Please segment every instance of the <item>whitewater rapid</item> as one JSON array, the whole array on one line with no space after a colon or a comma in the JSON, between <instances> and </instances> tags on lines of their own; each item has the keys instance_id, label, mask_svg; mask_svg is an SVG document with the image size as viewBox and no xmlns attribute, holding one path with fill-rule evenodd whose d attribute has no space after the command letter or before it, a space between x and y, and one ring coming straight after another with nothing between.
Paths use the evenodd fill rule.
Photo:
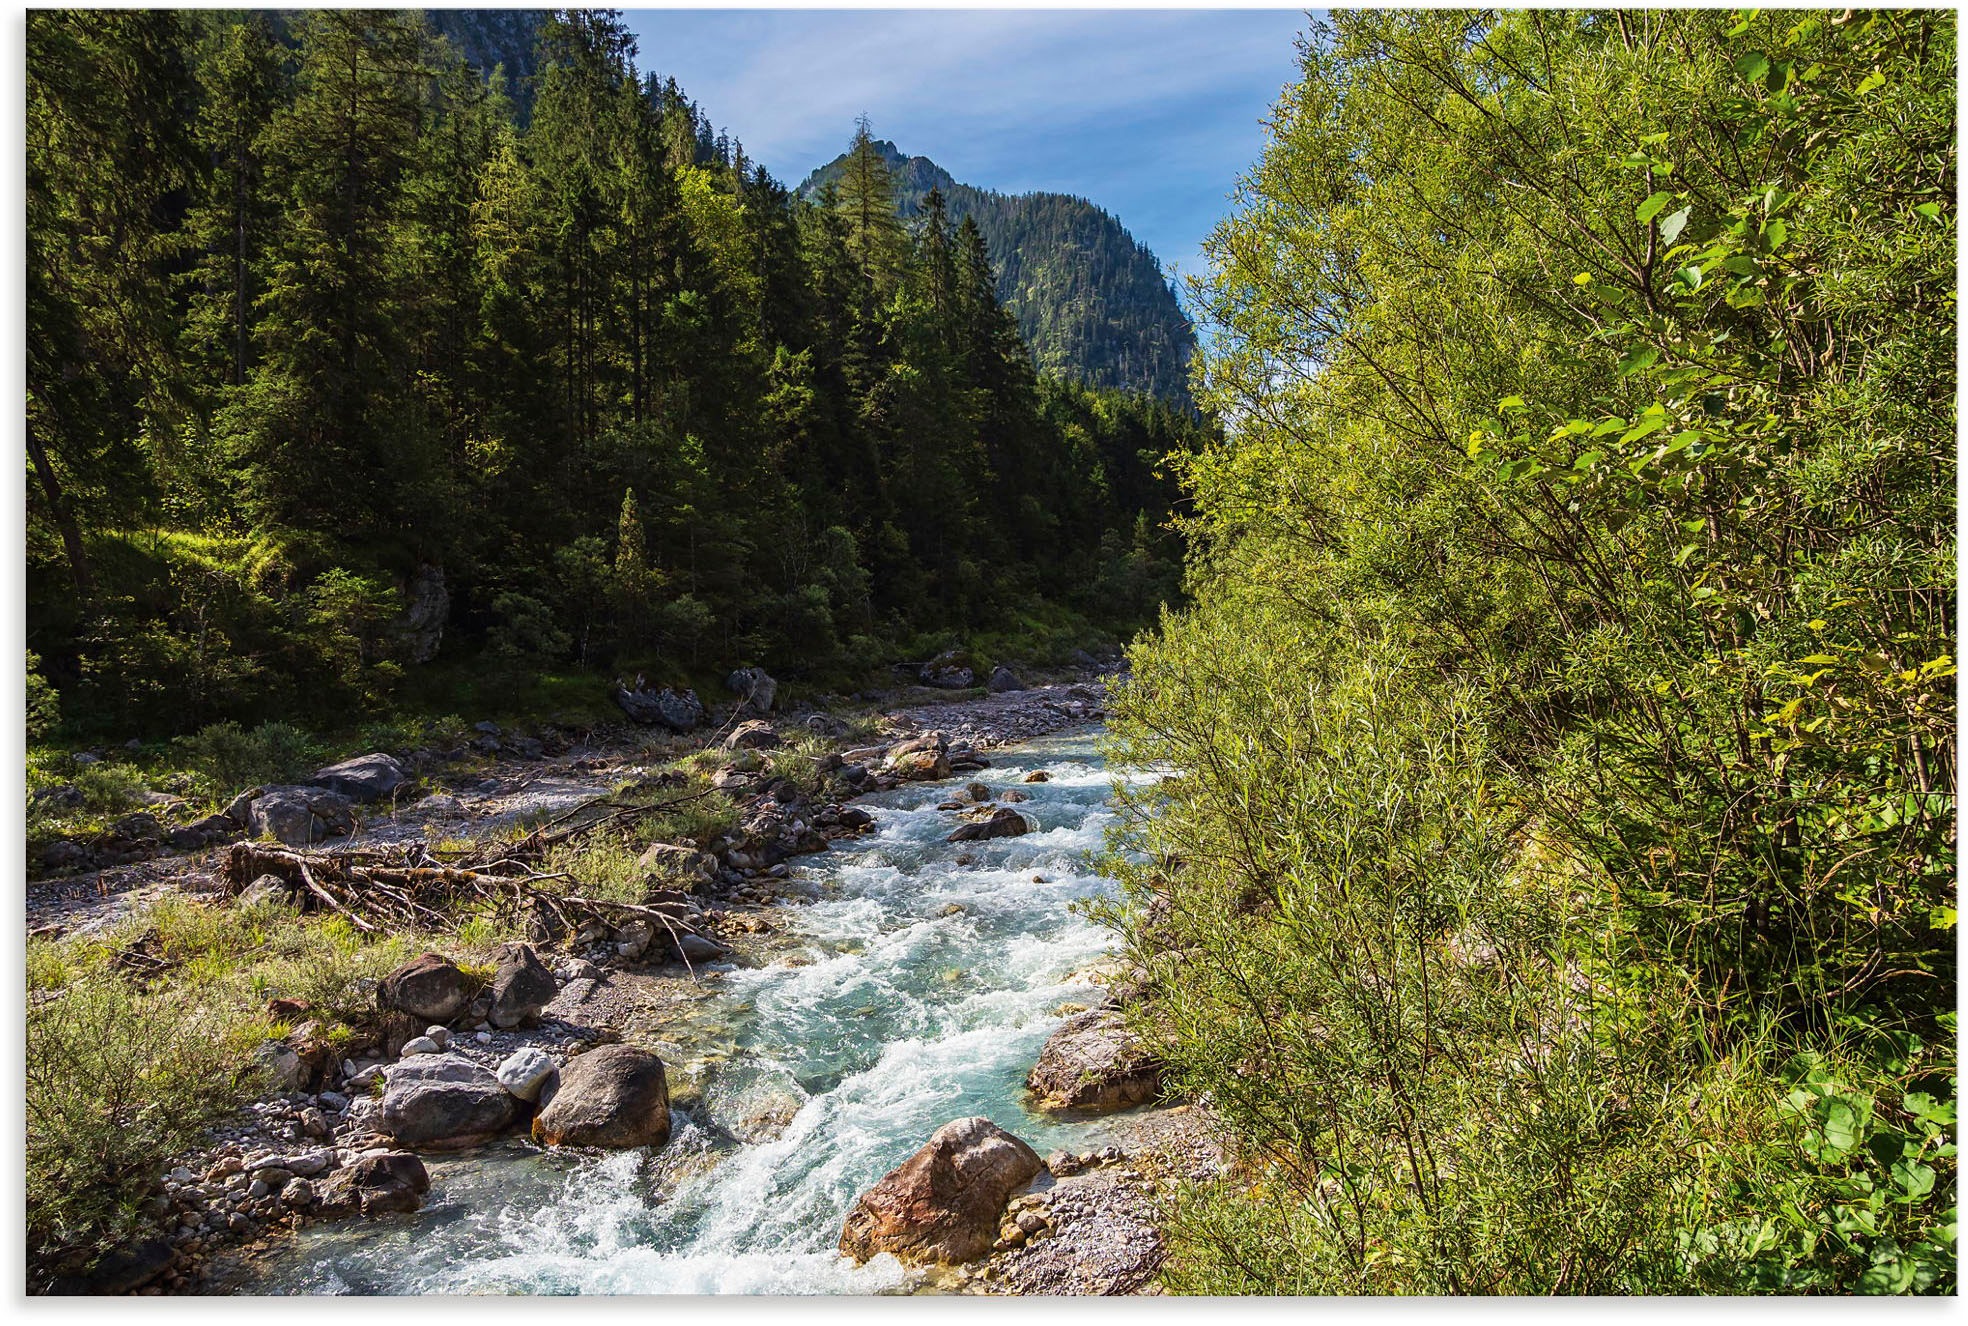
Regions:
<instances>
[{"instance_id":1,"label":"whitewater rapid","mask_svg":"<svg viewBox=\"0 0 1968 1326\"><path fill-rule=\"evenodd\" d=\"M798 875L815 900L777 912L786 944L766 967L727 971L674 1041L652 1047L704 1089L701 1100L675 1113L673 1141L661 1151L578 1156L541 1152L518 1140L465 1157L425 1157L434 1183L423 1209L412 1215L312 1226L258 1265L242 1291L262 1293L884 1293L920 1288L921 1278L885 1255L858 1267L835 1250L843 1218L856 1197L950 1119L983 1114L1044 1152L1098 1142L1104 1125L1055 1121L1026 1108L1023 1077L1066 1009L1099 999L1086 973L1105 955L1111 937L1073 910L1074 900L1107 894L1113 886L1089 864L1114 816L1107 800L1115 777L1095 754L1094 734L1081 731L994 754L994 767L947 783L911 785L858 802L877 816L876 832L806 860ZM1039 830L1022 837L961 845L943 842L956 819L934 807L972 777L996 790L1017 786ZM1026 774L1043 768L1050 781L1025 784Z\"/></svg>"}]
</instances>

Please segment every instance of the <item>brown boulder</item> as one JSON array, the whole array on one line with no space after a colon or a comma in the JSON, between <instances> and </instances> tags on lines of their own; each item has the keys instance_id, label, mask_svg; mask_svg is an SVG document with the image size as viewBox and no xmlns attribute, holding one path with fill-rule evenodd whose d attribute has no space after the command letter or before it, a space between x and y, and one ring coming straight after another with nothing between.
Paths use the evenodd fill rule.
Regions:
<instances>
[{"instance_id":1,"label":"brown boulder","mask_svg":"<svg viewBox=\"0 0 1968 1326\"><path fill-rule=\"evenodd\" d=\"M437 1023L447 1023L465 1010L470 1001L465 975L456 964L436 953L425 952L385 978L377 989L380 1008Z\"/></svg>"},{"instance_id":2,"label":"brown boulder","mask_svg":"<svg viewBox=\"0 0 1968 1326\"><path fill-rule=\"evenodd\" d=\"M645 1050L621 1044L601 1047L572 1059L561 1068L559 1088L532 1123L533 1138L547 1145L622 1148L665 1145L671 1132L666 1075L660 1058Z\"/></svg>"},{"instance_id":3,"label":"brown boulder","mask_svg":"<svg viewBox=\"0 0 1968 1326\"><path fill-rule=\"evenodd\" d=\"M757 720L750 720L740 724L726 736L722 744L724 749L732 751L774 749L780 748L785 743L768 723Z\"/></svg>"},{"instance_id":4,"label":"brown boulder","mask_svg":"<svg viewBox=\"0 0 1968 1326\"><path fill-rule=\"evenodd\" d=\"M930 781L949 777L951 773L950 763L946 754L940 750L929 749L910 752L894 758L890 771L900 778L909 781Z\"/></svg>"},{"instance_id":5,"label":"brown boulder","mask_svg":"<svg viewBox=\"0 0 1968 1326\"><path fill-rule=\"evenodd\" d=\"M845 1220L839 1248L860 1263L885 1251L905 1262L962 1263L990 1252L1009 1196L1030 1182L1043 1166L1037 1154L1022 1141L984 1118L973 1117L944 1124L917 1153L863 1194Z\"/></svg>"},{"instance_id":6,"label":"brown boulder","mask_svg":"<svg viewBox=\"0 0 1968 1326\"><path fill-rule=\"evenodd\" d=\"M313 1211L321 1216L374 1215L386 1212L413 1212L430 1186L428 1172L417 1157L404 1151L364 1157L337 1171L317 1186L318 1202Z\"/></svg>"},{"instance_id":7,"label":"brown boulder","mask_svg":"<svg viewBox=\"0 0 1968 1326\"><path fill-rule=\"evenodd\" d=\"M986 820L960 826L947 837L946 841L953 842L978 841L1022 835L1032 831L1033 826L1022 813L1007 807L1000 807Z\"/></svg>"},{"instance_id":8,"label":"brown boulder","mask_svg":"<svg viewBox=\"0 0 1968 1326\"><path fill-rule=\"evenodd\" d=\"M554 1000L558 991L557 981L528 944L510 943L500 949L500 962L490 986L491 1002L488 1019L497 1027L510 1028L536 1021L544 1008Z\"/></svg>"},{"instance_id":9,"label":"brown boulder","mask_svg":"<svg viewBox=\"0 0 1968 1326\"><path fill-rule=\"evenodd\" d=\"M1049 1110L1115 1111L1142 1104L1161 1094L1163 1068L1126 1029L1123 1014L1111 1009L1098 1009L1073 1016L1048 1038L1026 1084L1036 1095L1038 1108Z\"/></svg>"}]
</instances>

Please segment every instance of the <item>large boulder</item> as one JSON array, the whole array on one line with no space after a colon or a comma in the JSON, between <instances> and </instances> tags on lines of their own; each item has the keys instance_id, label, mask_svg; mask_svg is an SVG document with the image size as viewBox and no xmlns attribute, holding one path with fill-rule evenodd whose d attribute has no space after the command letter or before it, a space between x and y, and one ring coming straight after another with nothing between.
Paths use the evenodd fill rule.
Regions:
<instances>
[{"instance_id":1,"label":"large boulder","mask_svg":"<svg viewBox=\"0 0 1968 1326\"><path fill-rule=\"evenodd\" d=\"M665 882L673 881L685 887L707 884L715 880L719 864L715 855L685 846L656 842L646 849L637 864L647 875Z\"/></svg>"},{"instance_id":2,"label":"large boulder","mask_svg":"<svg viewBox=\"0 0 1968 1326\"><path fill-rule=\"evenodd\" d=\"M958 689L967 688L975 684L975 673L967 664L961 651L951 650L939 655L921 668L920 679L927 685L947 689Z\"/></svg>"},{"instance_id":3,"label":"large boulder","mask_svg":"<svg viewBox=\"0 0 1968 1326\"><path fill-rule=\"evenodd\" d=\"M932 748L891 756L888 770L897 777L906 781L932 781L950 777L952 772L950 761L945 752Z\"/></svg>"},{"instance_id":4,"label":"large boulder","mask_svg":"<svg viewBox=\"0 0 1968 1326\"><path fill-rule=\"evenodd\" d=\"M323 1216L370 1215L414 1211L431 1185L428 1172L417 1156L404 1152L388 1152L380 1155L362 1156L316 1185L317 1202L313 1213Z\"/></svg>"},{"instance_id":5,"label":"large boulder","mask_svg":"<svg viewBox=\"0 0 1968 1326\"><path fill-rule=\"evenodd\" d=\"M512 1126L518 1112L516 1100L491 1070L452 1054L424 1054L402 1061L389 1069L378 1119L378 1129L406 1148L446 1150L477 1146L495 1138Z\"/></svg>"},{"instance_id":6,"label":"large boulder","mask_svg":"<svg viewBox=\"0 0 1968 1326\"><path fill-rule=\"evenodd\" d=\"M262 789L245 809L244 824L255 838L271 837L288 846L303 847L330 837L348 834L354 827L354 804L343 794L325 788L308 786L276 786Z\"/></svg>"},{"instance_id":7,"label":"large boulder","mask_svg":"<svg viewBox=\"0 0 1968 1326\"><path fill-rule=\"evenodd\" d=\"M1041 1109L1104 1112L1132 1107L1155 1099L1162 1090L1162 1067L1126 1029L1123 1014L1112 1009L1098 1009L1073 1016L1047 1040L1026 1082Z\"/></svg>"},{"instance_id":8,"label":"large boulder","mask_svg":"<svg viewBox=\"0 0 1968 1326\"><path fill-rule=\"evenodd\" d=\"M680 733L692 731L704 721L705 708L692 689L686 689L680 692L667 687L652 691L638 687L633 690L618 687L614 693L616 703L632 721L645 725L659 725Z\"/></svg>"},{"instance_id":9,"label":"large boulder","mask_svg":"<svg viewBox=\"0 0 1968 1326\"><path fill-rule=\"evenodd\" d=\"M1026 687L1016 674L1003 665L998 665L993 670L987 682L987 689L993 693L1007 693L1023 691Z\"/></svg>"},{"instance_id":10,"label":"large boulder","mask_svg":"<svg viewBox=\"0 0 1968 1326\"><path fill-rule=\"evenodd\" d=\"M48 1287L53 1295L99 1296L128 1294L156 1280L175 1265L176 1257L169 1241L159 1236L134 1240L105 1252L83 1273L58 1277Z\"/></svg>"},{"instance_id":11,"label":"large boulder","mask_svg":"<svg viewBox=\"0 0 1968 1326\"><path fill-rule=\"evenodd\" d=\"M560 1086L532 1124L533 1137L546 1145L621 1148L665 1145L670 1135L671 1126L666 1075L661 1060L653 1053L631 1046L618 1044L599 1047L569 1061L560 1071Z\"/></svg>"},{"instance_id":12,"label":"large boulder","mask_svg":"<svg viewBox=\"0 0 1968 1326\"><path fill-rule=\"evenodd\" d=\"M948 842L969 842L1024 835L1032 831L1033 825L1022 813L1008 807L999 807L985 820L960 826L947 837Z\"/></svg>"},{"instance_id":13,"label":"large boulder","mask_svg":"<svg viewBox=\"0 0 1968 1326\"><path fill-rule=\"evenodd\" d=\"M457 965L439 954L426 952L383 979L378 988L378 1004L383 1010L399 1012L427 1022L447 1023L466 1010L472 1000L465 975Z\"/></svg>"},{"instance_id":14,"label":"large boulder","mask_svg":"<svg viewBox=\"0 0 1968 1326\"><path fill-rule=\"evenodd\" d=\"M1030 1182L1043 1166L1039 1156L1022 1141L982 1117L955 1120L938 1129L921 1149L861 1196L845 1220L839 1248L860 1263L884 1251L905 1262L963 1263L990 1252L1009 1196Z\"/></svg>"},{"instance_id":15,"label":"large boulder","mask_svg":"<svg viewBox=\"0 0 1968 1326\"><path fill-rule=\"evenodd\" d=\"M541 961L532 946L520 943L512 943L501 947L499 965L490 986L492 999L489 1020L497 1027L510 1028L537 1020L542 1009L556 997L558 986L551 972Z\"/></svg>"},{"instance_id":16,"label":"large boulder","mask_svg":"<svg viewBox=\"0 0 1968 1326\"><path fill-rule=\"evenodd\" d=\"M776 681L760 667L746 667L732 672L726 679L726 687L740 697L740 707L762 714L772 711L776 697Z\"/></svg>"},{"instance_id":17,"label":"large boulder","mask_svg":"<svg viewBox=\"0 0 1968 1326\"><path fill-rule=\"evenodd\" d=\"M726 736L722 744L725 750L744 750L775 749L784 745L783 741L768 723L758 720L749 720L740 724Z\"/></svg>"},{"instance_id":18,"label":"large boulder","mask_svg":"<svg viewBox=\"0 0 1968 1326\"><path fill-rule=\"evenodd\" d=\"M386 753L374 753L352 758L316 771L313 782L356 801L374 801L390 797L409 781L408 775L396 759Z\"/></svg>"}]
</instances>

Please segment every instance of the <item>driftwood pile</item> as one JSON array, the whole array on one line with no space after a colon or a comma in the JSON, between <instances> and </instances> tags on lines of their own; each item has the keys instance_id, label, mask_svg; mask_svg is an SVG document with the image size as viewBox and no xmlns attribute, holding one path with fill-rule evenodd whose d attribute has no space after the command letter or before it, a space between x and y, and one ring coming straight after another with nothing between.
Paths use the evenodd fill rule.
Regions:
<instances>
[{"instance_id":1,"label":"driftwood pile","mask_svg":"<svg viewBox=\"0 0 1968 1326\"><path fill-rule=\"evenodd\" d=\"M652 886L639 903L585 897L569 890L574 882L566 873L540 870L552 849L595 834L624 833L638 821L674 809L709 794L704 792L643 806L600 797L538 827L517 842L488 843L454 860L438 861L423 840L400 845L304 852L260 842L239 842L230 847L222 874L229 894L236 896L263 876L272 875L292 891L303 911L336 912L362 932L449 927L460 906L492 906L500 915L519 917L539 941L615 930L640 918L665 930L679 946L682 933L699 933L687 921L690 909L686 893Z\"/></svg>"}]
</instances>

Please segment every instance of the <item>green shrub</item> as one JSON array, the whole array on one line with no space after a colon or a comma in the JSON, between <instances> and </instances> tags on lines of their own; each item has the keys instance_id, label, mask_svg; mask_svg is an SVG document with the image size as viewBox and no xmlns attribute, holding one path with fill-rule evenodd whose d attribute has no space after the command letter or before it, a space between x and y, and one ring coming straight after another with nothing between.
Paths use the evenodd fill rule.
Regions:
<instances>
[{"instance_id":1,"label":"green shrub","mask_svg":"<svg viewBox=\"0 0 1968 1326\"><path fill-rule=\"evenodd\" d=\"M194 735L178 738L173 744L192 767L209 779L222 796L256 784L289 782L307 777L321 753L306 733L288 723L265 722L247 732L231 721L207 726Z\"/></svg>"},{"instance_id":2,"label":"green shrub","mask_svg":"<svg viewBox=\"0 0 1968 1326\"><path fill-rule=\"evenodd\" d=\"M41 741L50 737L60 723L59 697L55 689L38 670L40 661L34 651L26 651L26 738L31 743Z\"/></svg>"}]
</instances>

